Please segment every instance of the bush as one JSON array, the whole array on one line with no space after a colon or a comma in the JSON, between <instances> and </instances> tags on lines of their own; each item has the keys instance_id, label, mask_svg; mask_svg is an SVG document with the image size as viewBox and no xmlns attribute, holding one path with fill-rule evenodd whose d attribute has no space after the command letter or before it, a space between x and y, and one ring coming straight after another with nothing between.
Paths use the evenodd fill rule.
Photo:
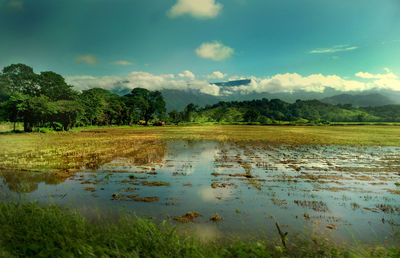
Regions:
<instances>
[{"instance_id":1,"label":"bush","mask_svg":"<svg viewBox=\"0 0 400 258\"><path fill-rule=\"evenodd\" d=\"M61 123L57 122L53 122L52 125L53 130L58 131L62 131L63 129L63 125Z\"/></svg>"}]
</instances>

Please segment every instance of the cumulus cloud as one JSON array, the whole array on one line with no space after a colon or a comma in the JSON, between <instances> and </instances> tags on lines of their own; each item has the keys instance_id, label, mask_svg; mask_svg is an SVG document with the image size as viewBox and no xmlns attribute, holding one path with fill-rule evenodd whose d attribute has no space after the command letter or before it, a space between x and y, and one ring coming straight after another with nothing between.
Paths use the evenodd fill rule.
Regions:
<instances>
[{"instance_id":1,"label":"cumulus cloud","mask_svg":"<svg viewBox=\"0 0 400 258\"><path fill-rule=\"evenodd\" d=\"M205 59L210 59L216 61L221 61L226 59L230 57L234 54L234 49L230 47L224 45L220 42L219 41L215 41L213 42L206 42L201 44L195 51L198 56Z\"/></svg>"},{"instance_id":2,"label":"cumulus cloud","mask_svg":"<svg viewBox=\"0 0 400 258\"><path fill-rule=\"evenodd\" d=\"M358 47L356 46L342 45L338 45L331 48L315 49L310 51L309 53L312 54L323 54L332 53L341 52L350 51L358 49Z\"/></svg>"},{"instance_id":3,"label":"cumulus cloud","mask_svg":"<svg viewBox=\"0 0 400 258\"><path fill-rule=\"evenodd\" d=\"M222 79L226 77L227 75L228 74L223 74L223 73L219 71L216 71L214 72L206 77L208 78L206 79Z\"/></svg>"},{"instance_id":4,"label":"cumulus cloud","mask_svg":"<svg viewBox=\"0 0 400 258\"><path fill-rule=\"evenodd\" d=\"M151 90L173 89L176 90L195 90L202 93L216 96L236 94L259 93L275 93L303 91L312 92L322 92L328 88L333 88L339 91L361 91L375 89L387 89L400 91L400 81L397 75L389 70L382 74L374 74L363 72L356 73L355 76L361 79L346 79L336 75L313 74L305 76L295 73L276 74L270 77L250 77L250 83L245 85L225 87L221 87L203 80L198 80L192 72L187 70L176 75L172 74L166 74L156 75L145 72L134 71L123 77L111 76L96 77L94 76L66 76L66 81L80 90L98 87L110 90L116 88L126 88L131 89L139 87ZM242 77L236 76L235 79L243 79Z\"/></svg>"},{"instance_id":5,"label":"cumulus cloud","mask_svg":"<svg viewBox=\"0 0 400 258\"><path fill-rule=\"evenodd\" d=\"M278 74L271 77L263 78L251 77L251 84L232 87L229 88L231 92L245 93L256 92L267 92L271 93L290 92L300 91L315 92L322 92L328 88L333 88L339 91L361 91L375 89L387 89L400 91L400 81L398 77L390 71L385 74L373 74L362 72L356 73L355 76L368 80L364 81L345 79L336 75L330 75L314 74L307 76L303 76L299 74L295 73Z\"/></svg>"},{"instance_id":6,"label":"cumulus cloud","mask_svg":"<svg viewBox=\"0 0 400 258\"><path fill-rule=\"evenodd\" d=\"M373 74L366 72L359 72L354 75L356 76L365 79L382 79L389 80L396 79L398 78L396 74L395 74L388 68L384 68L384 69L386 73L384 74Z\"/></svg>"},{"instance_id":7,"label":"cumulus cloud","mask_svg":"<svg viewBox=\"0 0 400 258\"><path fill-rule=\"evenodd\" d=\"M392 72L389 68L384 68L384 69L386 73L382 74L373 74L366 72L360 72L355 74L355 76L362 78L367 80L366 84L368 85L372 85L377 88L382 89L387 89L396 90L400 91L400 81L397 75Z\"/></svg>"},{"instance_id":8,"label":"cumulus cloud","mask_svg":"<svg viewBox=\"0 0 400 258\"><path fill-rule=\"evenodd\" d=\"M336 75L331 75L313 74L306 77L296 73L287 73L285 74L278 74L271 77L263 78L251 78L251 83L244 88L237 87L239 91L269 92L271 93L303 91L314 92L323 92L327 88L334 88L341 91L350 91L365 90L366 88L364 83L354 80L346 80Z\"/></svg>"},{"instance_id":9,"label":"cumulus cloud","mask_svg":"<svg viewBox=\"0 0 400 258\"><path fill-rule=\"evenodd\" d=\"M131 89L139 87L151 90L173 89L176 90L196 90L202 93L216 96L220 94L218 86L211 84L206 81L199 80L195 80L195 75L189 71L187 71L186 75L183 73L176 76L172 74L154 75L150 73L134 71L123 77L109 76L96 77L94 76L65 76L67 82L79 90L84 90L97 87L110 90L116 88L126 88ZM179 75L185 75L183 77Z\"/></svg>"},{"instance_id":10,"label":"cumulus cloud","mask_svg":"<svg viewBox=\"0 0 400 258\"><path fill-rule=\"evenodd\" d=\"M182 73L181 73L177 75L181 78L187 78L191 80L194 80L195 78L195 76L191 71L187 70L186 70Z\"/></svg>"},{"instance_id":11,"label":"cumulus cloud","mask_svg":"<svg viewBox=\"0 0 400 258\"><path fill-rule=\"evenodd\" d=\"M167 13L170 18L175 18L184 15L189 15L195 18L202 19L206 19L215 18L220 12L223 6L219 3L215 2L215 0L178 0L177 2Z\"/></svg>"},{"instance_id":12,"label":"cumulus cloud","mask_svg":"<svg viewBox=\"0 0 400 258\"><path fill-rule=\"evenodd\" d=\"M90 65L96 65L98 62L97 58L95 58L97 57L91 54L87 55L84 55L76 57L76 62L79 63L84 63Z\"/></svg>"},{"instance_id":13,"label":"cumulus cloud","mask_svg":"<svg viewBox=\"0 0 400 258\"><path fill-rule=\"evenodd\" d=\"M133 65L133 63L125 60L117 60L119 61L115 61L110 64L116 65L123 66L128 66Z\"/></svg>"}]
</instances>

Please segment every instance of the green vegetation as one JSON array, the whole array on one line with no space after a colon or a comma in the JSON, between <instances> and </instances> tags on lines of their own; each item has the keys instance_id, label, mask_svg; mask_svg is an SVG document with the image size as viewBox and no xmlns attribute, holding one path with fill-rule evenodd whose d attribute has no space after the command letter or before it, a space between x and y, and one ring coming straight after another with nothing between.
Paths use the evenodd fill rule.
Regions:
<instances>
[{"instance_id":1,"label":"green vegetation","mask_svg":"<svg viewBox=\"0 0 400 258\"><path fill-rule=\"evenodd\" d=\"M76 126L100 126L140 124L145 125L150 123L154 125L174 124L197 123L260 124L264 125L277 124L308 125L323 125L338 122L400 122L400 105L391 105L376 107L354 107L349 104L339 105L326 104L317 100L297 101L291 104L277 99L270 100L266 99L237 102L220 102L212 106L200 107L191 103L182 111L173 110L166 115L166 104L161 92L138 88L133 89L130 93L124 96L120 96L103 89L95 88L78 92L72 86L67 84L62 76L53 72L43 72L36 74L31 67L21 64L13 64L4 68L0 76L0 120L13 123L13 130L18 129L14 126L19 122L23 123L25 132L38 131L46 132L40 128L50 128L57 131L67 131Z\"/></svg>"},{"instance_id":2,"label":"green vegetation","mask_svg":"<svg viewBox=\"0 0 400 258\"><path fill-rule=\"evenodd\" d=\"M76 212L54 206L41 207L33 203L26 203L20 204L0 202L0 253L2 257L93 257L278 257L282 256L293 257L371 256L390 257L400 256L400 251L399 247L383 246L340 246L333 243L324 238L314 237L301 241L295 238L288 238L285 249L278 240L240 242L234 240L202 242L195 238L177 234L172 226L164 223L157 225L150 221L127 215L116 221L112 221L100 218L94 221L89 221Z\"/></svg>"},{"instance_id":3,"label":"green vegetation","mask_svg":"<svg viewBox=\"0 0 400 258\"><path fill-rule=\"evenodd\" d=\"M349 105L335 105L323 103L317 100L309 100L305 101L297 100L294 104L287 103L278 99L262 99L258 100L237 102L220 102L212 106L207 106L202 109L198 109L194 115L192 121L197 122L227 122L231 123L240 122L244 122L260 124L282 124L282 121L290 122L290 124L301 125L320 125L329 124L333 122L391 122L400 121L400 106L396 105L377 107L360 108Z\"/></svg>"},{"instance_id":4,"label":"green vegetation","mask_svg":"<svg viewBox=\"0 0 400 258\"><path fill-rule=\"evenodd\" d=\"M75 91L72 86L67 84L62 76L52 72L42 72L38 74L34 73L32 68L23 64L13 64L4 68L0 76L0 121L12 122L14 131L18 128L14 126L19 122L23 123L25 132L40 131L40 128L51 128L56 131L67 131L76 126L96 125L100 126L109 125L125 125L138 123L142 119L146 125L150 119L165 119L165 103L160 92L154 92L139 88L133 89L131 93L121 97L106 90L98 88L91 89L80 92Z\"/></svg>"}]
</instances>

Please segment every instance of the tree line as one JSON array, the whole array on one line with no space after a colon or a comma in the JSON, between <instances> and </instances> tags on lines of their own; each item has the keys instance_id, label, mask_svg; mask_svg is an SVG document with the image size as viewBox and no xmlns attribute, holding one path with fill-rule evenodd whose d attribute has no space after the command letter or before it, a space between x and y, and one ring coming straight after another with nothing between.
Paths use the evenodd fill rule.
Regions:
<instances>
[{"instance_id":1,"label":"tree line","mask_svg":"<svg viewBox=\"0 0 400 258\"><path fill-rule=\"evenodd\" d=\"M202 108L194 104L187 105L184 110L180 111L173 110L167 113L164 99L160 91L151 91L141 88L135 88L128 94L120 96L104 89L99 88L77 91L71 85L67 84L62 76L52 71L43 72L36 74L31 67L24 64L13 64L3 68L0 74L0 121L7 121L15 123L20 122L24 123L24 131L29 132L43 128L52 128L56 130L68 130L75 126L130 125L134 124L153 125L189 123L203 123L207 122L222 123L248 123L273 124L288 121L300 123L325 124L331 122L400 122L400 105L391 105L376 107L354 107L350 104L340 105L327 104L316 100L298 100L294 103L288 103L278 99L263 99L248 101L242 101L220 102L214 105Z\"/></svg>"},{"instance_id":2,"label":"tree line","mask_svg":"<svg viewBox=\"0 0 400 258\"><path fill-rule=\"evenodd\" d=\"M194 116L194 121L199 122L213 121L218 122L247 122L265 124L274 124L282 121L286 121L304 124L327 124L331 122L400 122L400 105L391 105L372 107L357 107L350 104L340 104L336 105L324 103L317 100L298 100L294 103L288 103L278 99L273 99L269 100L264 98L259 100L243 101L220 102L214 105L209 105L204 108L198 110Z\"/></svg>"},{"instance_id":3,"label":"tree line","mask_svg":"<svg viewBox=\"0 0 400 258\"><path fill-rule=\"evenodd\" d=\"M165 103L163 97L159 91L151 91L141 88L135 88L128 95L120 96L100 88L87 89L79 92L70 85L66 83L64 78L59 74L49 71L36 74L31 67L23 64L13 64L4 68L0 74L0 117L2 121L14 122L14 131L16 122L24 122L24 131L30 132L38 128L49 127L55 130L68 130L75 126L100 125L127 125L140 122L146 124L155 119L161 120L165 119L166 113Z\"/></svg>"}]
</instances>

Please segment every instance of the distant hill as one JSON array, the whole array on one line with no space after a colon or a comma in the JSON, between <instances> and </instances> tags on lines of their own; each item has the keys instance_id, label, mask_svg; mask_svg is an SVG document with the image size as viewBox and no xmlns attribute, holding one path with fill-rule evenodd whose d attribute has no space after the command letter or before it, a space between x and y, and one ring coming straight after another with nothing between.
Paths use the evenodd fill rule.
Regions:
<instances>
[{"instance_id":1,"label":"distant hill","mask_svg":"<svg viewBox=\"0 0 400 258\"><path fill-rule=\"evenodd\" d=\"M193 103L203 107L207 105L212 105L217 103L221 100L218 97L211 95L200 93L199 91L189 90L160 90L163 96L166 104L167 111L176 110L180 111L184 109L188 104Z\"/></svg>"},{"instance_id":2,"label":"distant hill","mask_svg":"<svg viewBox=\"0 0 400 258\"><path fill-rule=\"evenodd\" d=\"M386 105L395 104L390 98L381 94L377 93L372 93L374 94L362 95L358 95L344 94L336 95L334 96L321 99L321 102L338 105L336 104L351 104L354 106L364 107L373 106L382 106Z\"/></svg>"},{"instance_id":3,"label":"distant hill","mask_svg":"<svg viewBox=\"0 0 400 258\"><path fill-rule=\"evenodd\" d=\"M277 99L267 100L269 99L263 99L259 100L245 101L221 102L216 104L199 110L193 117L195 122L258 122L264 124L270 124L279 121L296 121L299 123L305 123L310 122L322 124L328 122L359 122L398 121L400 118L400 105L364 108L358 107L336 105L324 103L317 100L305 100L307 101L298 100L294 103L290 103Z\"/></svg>"},{"instance_id":4,"label":"distant hill","mask_svg":"<svg viewBox=\"0 0 400 258\"><path fill-rule=\"evenodd\" d=\"M312 100L316 99L328 104L351 104L358 107L381 106L395 104L400 104L400 91L384 90L375 90L365 91L361 93L356 91L346 92L339 91L333 88L327 88L322 92L297 91L291 92L280 92L276 93L266 92L242 92L234 91L231 87L246 86L251 83L251 79L238 80L212 83L220 88L224 94L220 96L215 96L202 93L198 90L187 90L189 89L175 90L163 89L161 91L167 104L167 112L175 109L179 111L183 110L188 104L192 103L203 107L207 105L212 105L221 101L247 101L261 99L279 99L289 103L293 103L297 100ZM131 92L131 89L121 85L112 89L111 92L122 96Z\"/></svg>"}]
</instances>

